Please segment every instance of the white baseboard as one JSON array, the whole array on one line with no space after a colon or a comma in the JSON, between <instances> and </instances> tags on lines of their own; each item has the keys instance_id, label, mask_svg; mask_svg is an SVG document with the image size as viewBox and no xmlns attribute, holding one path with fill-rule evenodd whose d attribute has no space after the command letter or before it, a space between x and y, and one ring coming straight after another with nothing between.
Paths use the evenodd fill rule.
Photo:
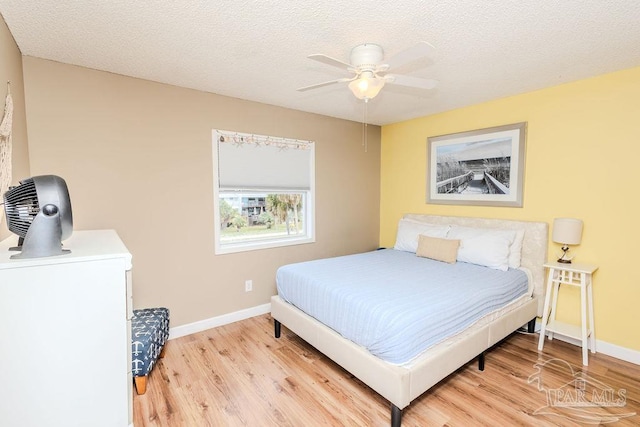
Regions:
<instances>
[{"instance_id":1,"label":"white baseboard","mask_svg":"<svg viewBox=\"0 0 640 427\"><path fill-rule=\"evenodd\" d=\"M271 304L267 303L262 305L218 316L188 324L170 328L169 340L188 335L231 323L271 312Z\"/></svg>"},{"instance_id":2,"label":"white baseboard","mask_svg":"<svg viewBox=\"0 0 640 427\"><path fill-rule=\"evenodd\" d=\"M612 344L604 341L596 340L596 350L604 354L638 365L640 365L640 351L630 349Z\"/></svg>"},{"instance_id":3,"label":"white baseboard","mask_svg":"<svg viewBox=\"0 0 640 427\"><path fill-rule=\"evenodd\" d=\"M625 361L638 365L640 365L640 351L630 349L596 339L596 352L604 354ZM581 347L581 341L577 339L554 333L553 339L555 339Z\"/></svg>"}]
</instances>

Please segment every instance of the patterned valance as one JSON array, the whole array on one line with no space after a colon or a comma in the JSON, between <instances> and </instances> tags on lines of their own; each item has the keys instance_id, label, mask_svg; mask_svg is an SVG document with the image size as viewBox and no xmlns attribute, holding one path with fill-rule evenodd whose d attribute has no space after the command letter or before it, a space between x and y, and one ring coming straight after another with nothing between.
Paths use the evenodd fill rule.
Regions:
<instances>
[{"instance_id":1,"label":"patterned valance","mask_svg":"<svg viewBox=\"0 0 640 427\"><path fill-rule=\"evenodd\" d=\"M283 150L290 149L301 149L306 150L310 149L313 143L312 141L301 140L270 136L233 132L216 130L218 142L223 143L231 143L237 146L250 145L276 147Z\"/></svg>"}]
</instances>

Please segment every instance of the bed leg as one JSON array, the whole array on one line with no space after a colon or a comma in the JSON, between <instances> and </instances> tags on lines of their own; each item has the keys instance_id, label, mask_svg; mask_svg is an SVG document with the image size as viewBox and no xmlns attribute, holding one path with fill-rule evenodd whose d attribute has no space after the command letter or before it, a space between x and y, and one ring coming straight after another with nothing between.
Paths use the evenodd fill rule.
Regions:
<instances>
[{"instance_id":1,"label":"bed leg","mask_svg":"<svg viewBox=\"0 0 640 427\"><path fill-rule=\"evenodd\" d=\"M527 328L527 332L530 333L534 333L535 331L535 327L536 319L535 317L530 321L528 323Z\"/></svg>"},{"instance_id":2,"label":"bed leg","mask_svg":"<svg viewBox=\"0 0 640 427\"><path fill-rule=\"evenodd\" d=\"M484 351L478 355L478 368L480 371L484 371L485 365L485 353Z\"/></svg>"},{"instance_id":3,"label":"bed leg","mask_svg":"<svg viewBox=\"0 0 640 427\"><path fill-rule=\"evenodd\" d=\"M278 320L274 319L274 332L275 338L280 338L281 334L281 324Z\"/></svg>"},{"instance_id":4,"label":"bed leg","mask_svg":"<svg viewBox=\"0 0 640 427\"><path fill-rule=\"evenodd\" d=\"M402 410L395 405L393 403L391 406L391 427L401 427Z\"/></svg>"}]
</instances>

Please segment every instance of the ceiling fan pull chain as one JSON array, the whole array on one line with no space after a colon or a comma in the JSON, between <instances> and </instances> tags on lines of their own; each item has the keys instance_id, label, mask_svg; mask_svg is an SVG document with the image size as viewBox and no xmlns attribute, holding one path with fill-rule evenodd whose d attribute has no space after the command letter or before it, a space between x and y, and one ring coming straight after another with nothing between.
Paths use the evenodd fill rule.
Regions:
<instances>
[{"instance_id":1,"label":"ceiling fan pull chain","mask_svg":"<svg viewBox=\"0 0 640 427\"><path fill-rule=\"evenodd\" d=\"M366 153L368 148L367 127L367 117L368 99L365 99L364 105L363 120L363 145L365 149L365 153Z\"/></svg>"}]
</instances>

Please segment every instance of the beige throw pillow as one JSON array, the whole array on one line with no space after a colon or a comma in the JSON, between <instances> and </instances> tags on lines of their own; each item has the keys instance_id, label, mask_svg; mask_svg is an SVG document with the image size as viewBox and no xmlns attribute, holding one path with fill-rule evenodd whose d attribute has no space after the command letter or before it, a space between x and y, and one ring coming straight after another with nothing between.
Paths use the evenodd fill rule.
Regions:
<instances>
[{"instance_id":1,"label":"beige throw pillow","mask_svg":"<svg viewBox=\"0 0 640 427\"><path fill-rule=\"evenodd\" d=\"M437 238L424 235L419 236L418 246L416 254L418 256L432 259L449 263L455 263L456 261L460 240Z\"/></svg>"}]
</instances>

